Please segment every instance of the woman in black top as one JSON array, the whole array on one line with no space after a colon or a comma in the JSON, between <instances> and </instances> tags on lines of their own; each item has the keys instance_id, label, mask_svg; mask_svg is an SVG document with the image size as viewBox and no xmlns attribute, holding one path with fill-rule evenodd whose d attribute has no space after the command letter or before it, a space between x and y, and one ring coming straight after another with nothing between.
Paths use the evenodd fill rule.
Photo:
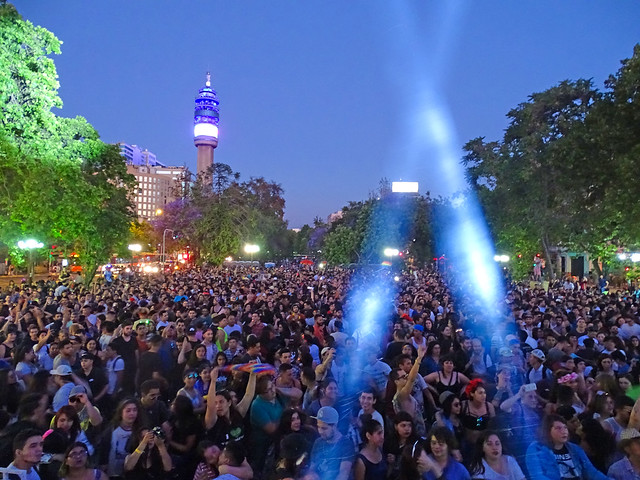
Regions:
<instances>
[{"instance_id":1,"label":"woman in black top","mask_svg":"<svg viewBox=\"0 0 640 480\"><path fill-rule=\"evenodd\" d=\"M244 437L244 418L248 412L255 393L256 377L255 373L249 374L249 381L244 396L235 408L232 404L232 397L228 390L216 391L216 383L218 376L218 368L214 368L211 372L211 380L204 420L204 424L206 432L206 437L217 445L222 447L230 441L242 440Z\"/></svg>"}]
</instances>

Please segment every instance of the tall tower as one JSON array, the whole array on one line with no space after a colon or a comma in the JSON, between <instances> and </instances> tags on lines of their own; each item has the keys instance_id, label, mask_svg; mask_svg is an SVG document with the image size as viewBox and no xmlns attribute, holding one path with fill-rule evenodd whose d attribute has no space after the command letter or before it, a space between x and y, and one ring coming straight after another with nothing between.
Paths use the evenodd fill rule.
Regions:
<instances>
[{"instance_id":1,"label":"tall tower","mask_svg":"<svg viewBox=\"0 0 640 480\"><path fill-rule=\"evenodd\" d=\"M202 174L206 172L208 168L213 166L214 158L214 150L218 144L219 103L216 92L211 88L210 73L207 71L205 86L199 90L198 95L195 100L194 123L194 143L197 148L197 173Z\"/></svg>"}]
</instances>

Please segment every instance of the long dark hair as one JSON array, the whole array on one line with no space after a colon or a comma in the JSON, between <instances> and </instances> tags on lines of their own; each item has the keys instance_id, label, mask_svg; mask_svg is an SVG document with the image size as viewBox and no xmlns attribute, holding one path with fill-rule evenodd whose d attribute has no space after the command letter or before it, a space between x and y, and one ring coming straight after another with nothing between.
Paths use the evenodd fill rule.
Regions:
<instances>
[{"instance_id":1,"label":"long dark hair","mask_svg":"<svg viewBox=\"0 0 640 480\"><path fill-rule=\"evenodd\" d=\"M414 443L410 443L405 446L402 453L400 464L399 480L414 480L422 478L417 466L417 460L421 455L423 451L428 452L428 443L426 438L422 437L417 439Z\"/></svg>"},{"instance_id":2,"label":"long dark hair","mask_svg":"<svg viewBox=\"0 0 640 480\"><path fill-rule=\"evenodd\" d=\"M504 445L498 433L494 431L487 430L481 433L481 434L475 442L474 449L471 460L469 463L469 471L472 477L476 475L484 475L485 471L485 468L483 464L484 455L483 446L490 436L495 435L500 441L501 445L503 445L502 449L502 453L504 456Z\"/></svg>"},{"instance_id":3,"label":"long dark hair","mask_svg":"<svg viewBox=\"0 0 640 480\"><path fill-rule=\"evenodd\" d=\"M122 414L127 405L134 404L137 408L138 414L134 423L132 427L133 432L135 433L139 431L142 425L142 408L140 403L136 398L131 397L122 400L118 405L115 412L111 422L114 429L121 425L122 418Z\"/></svg>"},{"instance_id":4,"label":"long dark hair","mask_svg":"<svg viewBox=\"0 0 640 480\"><path fill-rule=\"evenodd\" d=\"M69 437L71 441L75 441L81 429L80 419L76 410L74 406L68 405L64 405L58 410L53 419L52 423L54 429L58 429L57 422L61 415L65 415L72 421L72 425L69 432Z\"/></svg>"}]
</instances>

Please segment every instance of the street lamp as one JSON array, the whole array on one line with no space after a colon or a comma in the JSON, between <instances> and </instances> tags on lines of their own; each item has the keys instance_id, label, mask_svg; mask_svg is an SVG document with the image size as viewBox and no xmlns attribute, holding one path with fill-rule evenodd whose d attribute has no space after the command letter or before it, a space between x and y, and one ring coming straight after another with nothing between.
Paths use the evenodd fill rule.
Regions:
<instances>
[{"instance_id":1,"label":"street lamp","mask_svg":"<svg viewBox=\"0 0 640 480\"><path fill-rule=\"evenodd\" d=\"M29 273L29 283L32 284L33 282L34 272L33 251L34 249L43 248L44 244L34 239L26 239L28 240L18 242L18 247L24 250L28 250L29 254L29 263L28 267Z\"/></svg>"},{"instance_id":2,"label":"street lamp","mask_svg":"<svg viewBox=\"0 0 640 480\"><path fill-rule=\"evenodd\" d=\"M161 259L163 270L164 271L165 262L166 242L166 233L170 232L174 235L174 231L171 229L164 229L163 234L162 240Z\"/></svg>"},{"instance_id":3,"label":"street lamp","mask_svg":"<svg viewBox=\"0 0 640 480\"><path fill-rule=\"evenodd\" d=\"M397 248L392 248L386 247L383 252L385 256L390 257L398 256L400 252L399 251Z\"/></svg>"},{"instance_id":4,"label":"street lamp","mask_svg":"<svg viewBox=\"0 0 640 480\"><path fill-rule=\"evenodd\" d=\"M253 244L246 244L244 247L245 254L246 253L250 254L251 258L251 261L253 261L253 254L259 252L261 248L257 245Z\"/></svg>"},{"instance_id":5,"label":"street lamp","mask_svg":"<svg viewBox=\"0 0 640 480\"><path fill-rule=\"evenodd\" d=\"M494 257L494 261L502 263L506 263L509 262L510 258L508 255L495 255Z\"/></svg>"}]
</instances>

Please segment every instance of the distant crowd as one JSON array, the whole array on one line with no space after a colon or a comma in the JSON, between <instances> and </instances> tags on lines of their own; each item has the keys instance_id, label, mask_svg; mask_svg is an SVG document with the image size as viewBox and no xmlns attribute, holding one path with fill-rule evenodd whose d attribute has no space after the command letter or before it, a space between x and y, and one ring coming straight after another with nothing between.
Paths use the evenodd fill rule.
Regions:
<instances>
[{"instance_id":1,"label":"distant crowd","mask_svg":"<svg viewBox=\"0 0 640 480\"><path fill-rule=\"evenodd\" d=\"M603 479L640 480L640 327L638 291L608 291L606 283L560 281L546 291L534 284L506 284L504 304L471 308L461 301L474 288L427 268L392 274L387 271L359 272L301 266L265 269L260 267L198 268L172 273L115 278L110 273L88 289L71 281L41 281L34 285L12 285L3 291L0 312L0 465L27 479L75 479L314 480ZM381 300L372 315L354 293L375 284Z\"/></svg>"}]
</instances>

